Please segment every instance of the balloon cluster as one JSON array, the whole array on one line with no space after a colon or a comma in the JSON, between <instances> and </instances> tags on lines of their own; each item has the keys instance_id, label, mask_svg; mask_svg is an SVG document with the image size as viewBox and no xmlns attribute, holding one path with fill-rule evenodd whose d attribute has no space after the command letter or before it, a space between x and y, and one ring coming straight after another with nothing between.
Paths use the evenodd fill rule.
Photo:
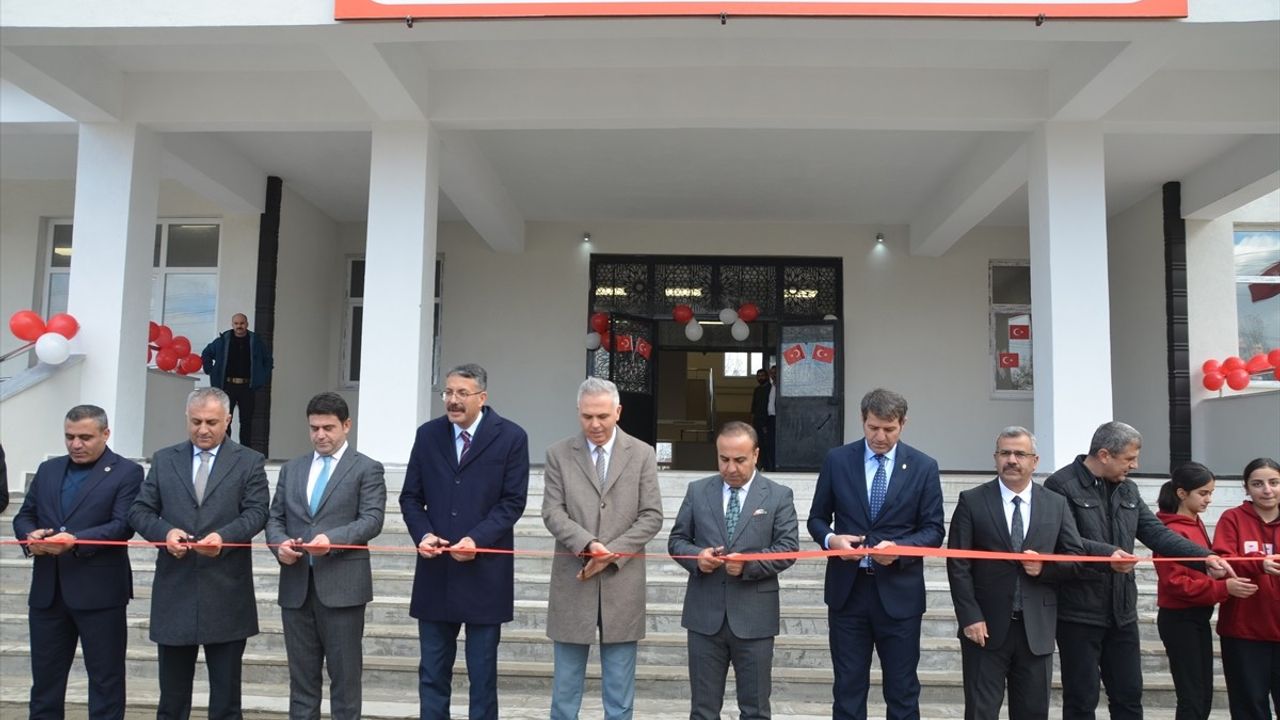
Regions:
<instances>
[{"instance_id":1,"label":"balloon cluster","mask_svg":"<svg viewBox=\"0 0 1280 720\"><path fill-rule=\"evenodd\" d=\"M650 341L641 336L624 335L612 336L610 332L610 317L608 313L598 312L591 315L589 323L591 328L586 337L585 345L587 350L592 351L603 348L606 352L615 350L620 353L635 352L646 360L650 359L653 347Z\"/></svg>"},{"instance_id":2,"label":"balloon cluster","mask_svg":"<svg viewBox=\"0 0 1280 720\"><path fill-rule=\"evenodd\" d=\"M747 340L750 334L748 323L755 321L759 316L759 309L755 304L747 302L741 305L736 311L731 308L725 308L720 311L718 316L721 323L730 327L731 336L738 342ZM698 342L703 337L703 329L694 316L693 310L690 306L682 304L674 307L672 315L674 321L685 326L685 334L687 339L692 342Z\"/></svg>"},{"instance_id":3,"label":"balloon cluster","mask_svg":"<svg viewBox=\"0 0 1280 720\"><path fill-rule=\"evenodd\" d=\"M76 335L80 327L78 321L70 314L60 313L53 316L46 322L36 313L30 310L23 310L15 313L10 317L9 326L14 336L34 345L37 356L41 362L52 365L59 365L66 361L70 354L70 339Z\"/></svg>"},{"instance_id":4,"label":"balloon cluster","mask_svg":"<svg viewBox=\"0 0 1280 720\"><path fill-rule=\"evenodd\" d=\"M152 321L149 324L147 361L151 363L153 356L157 368L163 371L172 371L180 375L186 375L200 371L202 367L201 357L193 353L190 341L184 336L174 336L171 328Z\"/></svg>"},{"instance_id":5,"label":"balloon cluster","mask_svg":"<svg viewBox=\"0 0 1280 720\"><path fill-rule=\"evenodd\" d=\"M1206 390L1220 391L1224 385L1233 390L1244 390L1249 384L1252 376L1271 370L1276 379L1280 381L1280 347L1272 350L1267 354L1256 354L1247 361L1237 356L1231 356L1220 362L1215 359L1206 360L1202 365L1203 378L1202 383Z\"/></svg>"}]
</instances>

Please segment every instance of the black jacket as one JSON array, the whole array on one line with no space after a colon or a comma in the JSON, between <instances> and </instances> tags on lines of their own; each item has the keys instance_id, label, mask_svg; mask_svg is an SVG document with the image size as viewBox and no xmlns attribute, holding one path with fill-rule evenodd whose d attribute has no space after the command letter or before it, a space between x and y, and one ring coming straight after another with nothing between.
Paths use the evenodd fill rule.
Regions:
<instances>
[{"instance_id":1,"label":"black jacket","mask_svg":"<svg viewBox=\"0 0 1280 720\"><path fill-rule=\"evenodd\" d=\"M1127 479L1115 486L1108 505L1102 480L1094 476L1084 464L1085 455L1079 455L1073 463L1058 470L1045 481L1044 487L1067 497L1087 555L1108 556L1117 548L1133 553L1136 539L1156 553L1169 557L1205 557L1211 552L1169 530L1147 507L1135 482ZM1078 582L1062 584L1059 589L1058 620L1105 627L1126 625L1137 621L1137 585L1134 573L1116 574L1107 563L1082 563Z\"/></svg>"}]
</instances>

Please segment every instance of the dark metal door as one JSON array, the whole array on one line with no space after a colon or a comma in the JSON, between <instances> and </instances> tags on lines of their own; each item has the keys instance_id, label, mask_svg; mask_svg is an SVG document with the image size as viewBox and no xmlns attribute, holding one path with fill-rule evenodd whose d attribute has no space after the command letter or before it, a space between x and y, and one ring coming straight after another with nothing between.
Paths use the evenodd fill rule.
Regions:
<instances>
[{"instance_id":1,"label":"dark metal door","mask_svg":"<svg viewBox=\"0 0 1280 720\"><path fill-rule=\"evenodd\" d=\"M827 452L843 443L843 354L838 321L823 321L783 323L780 329L778 355L779 376L776 403L776 430L775 441L776 463L779 470L807 471L819 469Z\"/></svg>"},{"instance_id":2,"label":"dark metal door","mask_svg":"<svg viewBox=\"0 0 1280 720\"><path fill-rule=\"evenodd\" d=\"M607 342L598 350L590 353L591 375L612 380L619 389L623 411L618 425L627 433L651 445L656 443L656 402L655 397L657 362L657 322L647 318L616 313L610 316L610 327Z\"/></svg>"}]
</instances>

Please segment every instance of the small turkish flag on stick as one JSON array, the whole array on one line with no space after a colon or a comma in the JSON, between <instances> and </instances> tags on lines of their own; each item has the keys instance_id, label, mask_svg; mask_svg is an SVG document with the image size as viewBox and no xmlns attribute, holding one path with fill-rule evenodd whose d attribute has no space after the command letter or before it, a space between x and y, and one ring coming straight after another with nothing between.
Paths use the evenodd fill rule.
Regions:
<instances>
[{"instance_id":1,"label":"small turkish flag on stick","mask_svg":"<svg viewBox=\"0 0 1280 720\"><path fill-rule=\"evenodd\" d=\"M792 365L805 359L806 355L803 348L800 344L796 344L783 351L783 357L788 365Z\"/></svg>"},{"instance_id":2,"label":"small turkish flag on stick","mask_svg":"<svg viewBox=\"0 0 1280 720\"><path fill-rule=\"evenodd\" d=\"M1010 339L1019 340L1025 340L1030 339L1030 325L1014 325L1012 324L1008 326Z\"/></svg>"},{"instance_id":3,"label":"small turkish flag on stick","mask_svg":"<svg viewBox=\"0 0 1280 720\"><path fill-rule=\"evenodd\" d=\"M1004 368L1015 368L1019 367L1019 353L1013 353L1005 352L998 355L999 367Z\"/></svg>"},{"instance_id":4,"label":"small turkish flag on stick","mask_svg":"<svg viewBox=\"0 0 1280 720\"><path fill-rule=\"evenodd\" d=\"M813 347L813 358L815 361L827 363L832 363L834 359L834 348L824 345L818 344Z\"/></svg>"}]
</instances>

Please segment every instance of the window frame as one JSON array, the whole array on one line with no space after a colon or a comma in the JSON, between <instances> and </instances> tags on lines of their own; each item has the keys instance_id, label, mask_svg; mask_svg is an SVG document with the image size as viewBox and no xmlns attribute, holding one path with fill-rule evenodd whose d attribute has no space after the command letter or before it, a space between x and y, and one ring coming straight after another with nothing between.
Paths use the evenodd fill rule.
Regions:
<instances>
[{"instance_id":1,"label":"window frame","mask_svg":"<svg viewBox=\"0 0 1280 720\"><path fill-rule=\"evenodd\" d=\"M1031 389L1005 389L997 387L995 370L998 370L999 358L997 331L997 317L1003 315L1024 314L1031 319L1032 335L1034 339L1034 317L1031 304L996 303L994 295L994 276L996 267L1026 267L1030 273L1030 259L989 259L987 284L988 300L988 342L989 364L987 372L987 380L991 398L999 400L1032 400L1034 396L1034 364L1031 365L1033 376Z\"/></svg>"},{"instance_id":2,"label":"window frame","mask_svg":"<svg viewBox=\"0 0 1280 720\"><path fill-rule=\"evenodd\" d=\"M1280 282L1280 277L1257 275L1236 275L1234 267L1235 257L1236 237L1237 233L1265 232L1272 233L1280 233L1280 222L1239 222L1232 225L1232 281L1233 295L1236 299L1236 333L1235 344L1237 349L1241 348L1241 330L1240 323L1239 286L1257 283L1275 284ZM1267 371L1262 377L1251 376L1250 387L1275 389L1280 387L1280 380L1265 377L1271 373ZM1242 351L1240 357L1247 362L1250 358ZM1263 348L1265 352L1271 348Z\"/></svg>"}]
</instances>

